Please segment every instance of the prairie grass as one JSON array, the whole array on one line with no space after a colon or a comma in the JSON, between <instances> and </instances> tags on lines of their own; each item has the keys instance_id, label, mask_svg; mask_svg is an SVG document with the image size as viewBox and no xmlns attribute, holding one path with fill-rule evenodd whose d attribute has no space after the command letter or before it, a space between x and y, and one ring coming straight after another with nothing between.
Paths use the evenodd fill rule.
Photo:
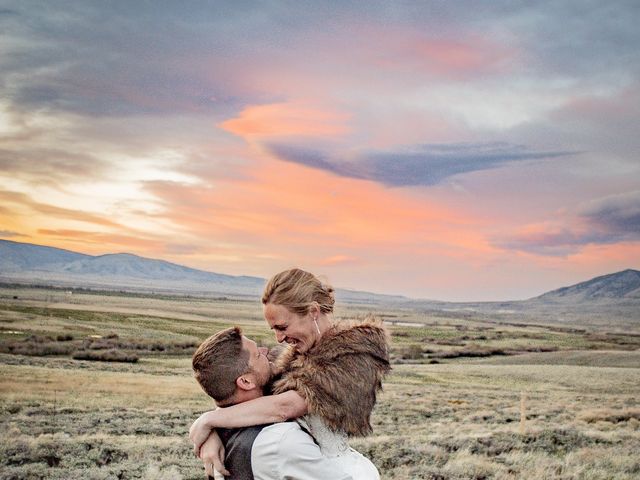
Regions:
<instances>
[{"instance_id":1,"label":"prairie grass","mask_svg":"<svg viewBox=\"0 0 640 480\"><path fill-rule=\"evenodd\" d=\"M565 350L560 351L520 355L516 357L504 358L495 357L486 359L481 362L485 364L539 365L565 365L588 366L623 368L638 368L640 365L640 350L630 351L594 350Z\"/></svg>"},{"instance_id":2,"label":"prairie grass","mask_svg":"<svg viewBox=\"0 0 640 480\"><path fill-rule=\"evenodd\" d=\"M116 362L137 363L139 359L138 354L125 352L117 349L106 349L104 350L80 350L73 353L72 358L76 360L86 360L108 362Z\"/></svg>"},{"instance_id":3,"label":"prairie grass","mask_svg":"<svg viewBox=\"0 0 640 480\"><path fill-rule=\"evenodd\" d=\"M394 358L418 363L395 364L373 414L374 435L353 440L351 444L377 464L383 479L528 479L631 479L640 478L640 383L640 355L616 336L535 326L503 326L472 318L444 318L418 312L385 309L382 317L419 326L391 325ZM212 405L191 376L189 349L168 350L134 349L132 345L194 345L218 329L238 322L247 334L272 345L271 332L263 325L259 306L250 301L82 294L67 296L63 291L29 290L4 292L0 288L0 340L19 343L34 335L48 340L36 344L127 346L140 357L137 363L101 363L74 359L68 354L49 356L0 353L0 428L4 433L0 443L0 479L201 479L203 474L199 462L192 455L186 432L192 420ZM428 364L431 355L446 352L499 349L520 351L543 346L557 351L483 357L441 356L438 364ZM367 311L350 305L340 311L345 318L364 315ZM520 432L520 402L524 391L526 399L524 430Z\"/></svg>"},{"instance_id":4,"label":"prairie grass","mask_svg":"<svg viewBox=\"0 0 640 480\"><path fill-rule=\"evenodd\" d=\"M637 425L640 420L640 409L634 408L613 409L609 408L600 408L602 409L586 410L579 414L579 419L586 422L591 423L600 422L600 421L613 423L628 422L633 422L632 425Z\"/></svg>"}]
</instances>

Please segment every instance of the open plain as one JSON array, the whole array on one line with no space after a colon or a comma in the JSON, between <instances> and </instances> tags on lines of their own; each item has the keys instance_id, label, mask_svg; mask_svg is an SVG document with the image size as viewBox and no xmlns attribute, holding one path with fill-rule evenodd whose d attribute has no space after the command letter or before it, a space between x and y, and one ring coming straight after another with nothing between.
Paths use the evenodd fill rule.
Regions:
<instances>
[{"instance_id":1,"label":"open plain","mask_svg":"<svg viewBox=\"0 0 640 480\"><path fill-rule=\"evenodd\" d=\"M393 371L387 379L374 414L374 435L353 440L352 445L375 462L383 479L633 479L640 478L640 332L552 326L494 321L489 316L457 318L408 307L346 305L336 312L339 318L352 319L374 312L386 321L392 336ZM186 432L192 420L212 405L191 376L190 356L199 342L219 329L235 324L241 325L246 334L269 346L275 343L263 320L258 299L203 298L63 290L6 286L0 289L0 427L3 432L0 448L0 479L201 479L203 468L192 455Z\"/></svg>"}]
</instances>

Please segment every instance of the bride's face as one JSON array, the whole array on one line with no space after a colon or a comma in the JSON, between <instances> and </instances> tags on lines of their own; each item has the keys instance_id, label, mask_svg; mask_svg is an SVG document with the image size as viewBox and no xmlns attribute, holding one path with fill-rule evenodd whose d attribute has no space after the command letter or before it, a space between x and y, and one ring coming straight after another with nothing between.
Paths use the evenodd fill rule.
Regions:
<instances>
[{"instance_id":1,"label":"bride's face","mask_svg":"<svg viewBox=\"0 0 640 480\"><path fill-rule=\"evenodd\" d=\"M293 346L298 352L303 353L309 350L318 338L318 334L311 313L304 316L301 316L288 310L285 306L268 303L264 306L264 316L271 329L274 330L276 339L279 343L284 342Z\"/></svg>"}]
</instances>

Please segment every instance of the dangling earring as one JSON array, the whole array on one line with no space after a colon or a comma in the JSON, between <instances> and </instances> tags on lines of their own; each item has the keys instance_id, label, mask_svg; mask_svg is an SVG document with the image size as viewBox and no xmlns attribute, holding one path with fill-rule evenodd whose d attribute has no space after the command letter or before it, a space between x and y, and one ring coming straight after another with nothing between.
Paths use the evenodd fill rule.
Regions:
<instances>
[{"instance_id":1,"label":"dangling earring","mask_svg":"<svg viewBox=\"0 0 640 480\"><path fill-rule=\"evenodd\" d=\"M321 333L317 322L317 318L314 318L313 320L317 330L318 334L321 335Z\"/></svg>"}]
</instances>

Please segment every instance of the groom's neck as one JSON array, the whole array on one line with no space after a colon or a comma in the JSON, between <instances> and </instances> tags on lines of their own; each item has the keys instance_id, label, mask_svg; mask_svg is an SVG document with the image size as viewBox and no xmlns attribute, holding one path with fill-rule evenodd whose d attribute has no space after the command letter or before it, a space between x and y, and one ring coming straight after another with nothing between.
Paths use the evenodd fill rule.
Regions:
<instances>
[{"instance_id":1,"label":"groom's neck","mask_svg":"<svg viewBox=\"0 0 640 480\"><path fill-rule=\"evenodd\" d=\"M262 389L257 388L250 390L239 390L235 393L230 402L226 404L220 406L229 406L241 403L255 399L264 396Z\"/></svg>"}]
</instances>

